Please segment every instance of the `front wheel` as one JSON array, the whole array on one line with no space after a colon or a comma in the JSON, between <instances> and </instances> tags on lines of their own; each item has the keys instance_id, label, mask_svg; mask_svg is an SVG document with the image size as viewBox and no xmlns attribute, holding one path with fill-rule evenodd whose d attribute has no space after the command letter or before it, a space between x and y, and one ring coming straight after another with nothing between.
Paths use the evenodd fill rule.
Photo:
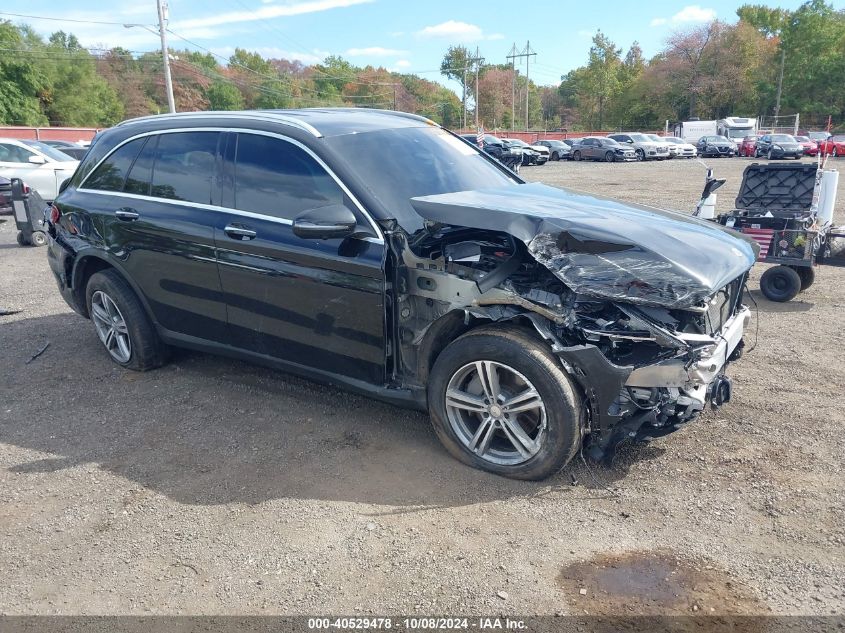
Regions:
<instances>
[{"instance_id":1,"label":"front wheel","mask_svg":"<svg viewBox=\"0 0 845 633\"><path fill-rule=\"evenodd\" d=\"M775 302L787 302L794 298L801 291L801 279L798 273L792 268L783 265L779 265L766 270L761 277L760 282L760 287L761 291L766 298Z\"/></svg>"},{"instance_id":2,"label":"front wheel","mask_svg":"<svg viewBox=\"0 0 845 633\"><path fill-rule=\"evenodd\" d=\"M94 274L89 280L86 290L86 305L98 337L113 361L124 367L139 371L144 371L161 366L167 360L167 348L160 339L138 298L125 280L112 268Z\"/></svg>"},{"instance_id":3,"label":"front wheel","mask_svg":"<svg viewBox=\"0 0 845 633\"><path fill-rule=\"evenodd\" d=\"M575 151L573 154L573 159L576 161L580 161L582 160L582 156L580 151Z\"/></svg>"},{"instance_id":4,"label":"front wheel","mask_svg":"<svg viewBox=\"0 0 845 633\"><path fill-rule=\"evenodd\" d=\"M834 157L838 157L838 151L836 146L834 146L832 151L831 154Z\"/></svg>"},{"instance_id":5,"label":"front wheel","mask_svg":"<svg viewBox=\"0 0 845 633\"><path fill-rule=\"evenodd\" d=\"M17 244L20 246L30 246L31 244L22 231L18 231L16 238Z\"/></svg>"},{"instance_id":6,"label":"front wheel","mask_svg":"<svg viewBox=\"0 0 845 633\"><path fill-rule=\"evenodd\" d=\"M771 149L769 149L767 153L767 159L771 161L774 157L773 150Z\"/></svg>"},{"instance_id":7,"label":"front wheel","mask_svg":"<svg viewBox=\"0 0 845 633\"><path fill-rule=\"evenodd\" d=\"M428 384L428 403L435 432L450 453L465 464L511 478L530 480L544 479L558 471L574 457L581 443L583 423L581 398L565 371L546 346L528 334L516 328L484 327L468 333L448 345L435 362Z\"/></svg>"},{"instance_id":8,"label":"front wheel","mask_svg":"<svg viewBox=\"0 0 845 633\"><path fill-rule=\"evenodd\" d=\"M610 151L607 151L605 155L605 161L608 162L614 162L615 160L615 156L614 152Z\"/></svg>"},{"instance_id":9,"label":"front wheel","mask_svg":"<svg viewBox=\"0 0 845 633\"><path fill-rule=\"evenodd\" d=\"M39 247L47 245L47 238L46 234L42 231L34 231L31 235L30 240L33 246Z\"/></svg>"},{"instance_id":10,"label":"front wheel","mask_svg":"<svg viewBox=\"0 0 845 633\"><path fill-rule=\"evenodd\" d=\"M637 149L636 152L636 157L637 161L644 161L645 159L645 154L643 150L641 149Z\"/></svg>"}]
</instances>

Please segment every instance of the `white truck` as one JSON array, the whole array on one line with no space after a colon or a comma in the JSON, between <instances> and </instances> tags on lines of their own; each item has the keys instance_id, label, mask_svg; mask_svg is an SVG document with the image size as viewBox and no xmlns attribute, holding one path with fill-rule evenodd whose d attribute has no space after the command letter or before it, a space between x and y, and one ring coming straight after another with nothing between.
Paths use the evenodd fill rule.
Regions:
<instances>
[{"instance_id":1,"label":"white truck","mask_svg":"<svg viewBox=\"0 0 845 633\"><path fill-rule=\"evenodd\" d=\"M714 136L718 134L717 129L717 120L706 121L702 120L693 120L676 124L673 129L673 135L682 139L686 142L695 145L700 138L704 136Z\"/></svg>"},{"instance_id":2,"label":"white truck","mask_svg":"<svg viewBox=\"0 0 845 633\"><path fill-rule=\"evenodd\" d=\"M744 137L749 136L753 136L757 134L757 119L744 117L727 117L718 121L716 134L726 137L737 144L741 143Z\"/></svg>"}]
</instances>

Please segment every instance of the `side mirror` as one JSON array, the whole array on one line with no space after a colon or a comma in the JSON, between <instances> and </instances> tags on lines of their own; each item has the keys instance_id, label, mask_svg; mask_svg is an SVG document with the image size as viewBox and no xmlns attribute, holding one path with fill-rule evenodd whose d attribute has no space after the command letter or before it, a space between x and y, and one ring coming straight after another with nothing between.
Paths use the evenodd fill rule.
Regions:
<instances>
[{"instance_id":1,"label":"side mirror","mask_svg":"<svg viewBox=\"0 0 845 633\"><path fill-rule=\"evenodd\" d=\"M355 233L357 226L357 219L353 212L343 205L330 205L304 211L295 218L292 225L294 234L302 239L336 239L348 237Z\"/></svg>"},{"instance_id":2,"label":"side mirror","mask_svg":"<svg viewBox=\"0 0 845 633\"><path fill-rule=\"evenodd\" d=\"M28 158L28 163L38 165L42 165L47 163L46 159L39 155L33 155Z\"/></svg>"}]
</instances>

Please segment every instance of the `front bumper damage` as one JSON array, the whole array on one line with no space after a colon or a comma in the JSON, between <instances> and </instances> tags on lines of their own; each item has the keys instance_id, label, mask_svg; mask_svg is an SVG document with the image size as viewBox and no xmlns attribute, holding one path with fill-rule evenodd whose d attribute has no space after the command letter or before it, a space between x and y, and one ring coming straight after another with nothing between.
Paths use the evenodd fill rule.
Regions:
<instances>
[{"instance_id":1,"label":"front bumper damage","mask_svg":"<svg viewBox=\"0 0 845 633\"><path fill-rule=\"evenodd\" d=\"M416 211L429 222L425 232L411 237L385 226L397 266L394 289L396 353L394 374L404 387L424 391L431 360L453 338L483 322L507 322L534 330L544 339L582 393L585 409L583 430L588 453L596 459L611 456L616 445L626 438L644 439L674 431L693 419L710 404L717 406L731 399L731 382L725 375L727 364L741 353L749 311L741 302L747 274L757 257L754 243L689 217L574 192L530 184L509 188L455 193L411 199Z\"/></svg>"}]
</instances>

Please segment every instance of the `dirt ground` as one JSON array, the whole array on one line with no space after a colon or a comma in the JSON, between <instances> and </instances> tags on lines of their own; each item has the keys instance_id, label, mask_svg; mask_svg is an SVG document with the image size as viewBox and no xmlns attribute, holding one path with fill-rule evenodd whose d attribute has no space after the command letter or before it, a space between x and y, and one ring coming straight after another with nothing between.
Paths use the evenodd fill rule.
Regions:
<instances>
[{"instance_id":1,"label":"dirt ground","mask_svg":"<svg viewBox=\"0 0 845 633\"><path fill-rule=\"evenodd\" d=\"M42 249L16 247L12 222L0 223L0 309L13 312L0 319L0 614L564 614L713 613L842 614L845 610L845 383L843 311L845 304L845 270L821 269L816 284L789 304L772 304L754 290L759 312L756 348L732 367L735 400L672 436L622 451L610 468L576 461L555 478L541 483L514 482L464 467L440 448L425 416L250 365L191 352L179 352L166 368L143 374L122 370L109 361L89 322L71 313L57 292ZM691 212L704 182L704 168L695 160L654 164L554 164L522 171L526 178ZM729 183L720 191L720 210L729 208L747 159L712 161ZM840 222L845 211L845 181L837 204Z\"/></svg>"}]
</instances>

